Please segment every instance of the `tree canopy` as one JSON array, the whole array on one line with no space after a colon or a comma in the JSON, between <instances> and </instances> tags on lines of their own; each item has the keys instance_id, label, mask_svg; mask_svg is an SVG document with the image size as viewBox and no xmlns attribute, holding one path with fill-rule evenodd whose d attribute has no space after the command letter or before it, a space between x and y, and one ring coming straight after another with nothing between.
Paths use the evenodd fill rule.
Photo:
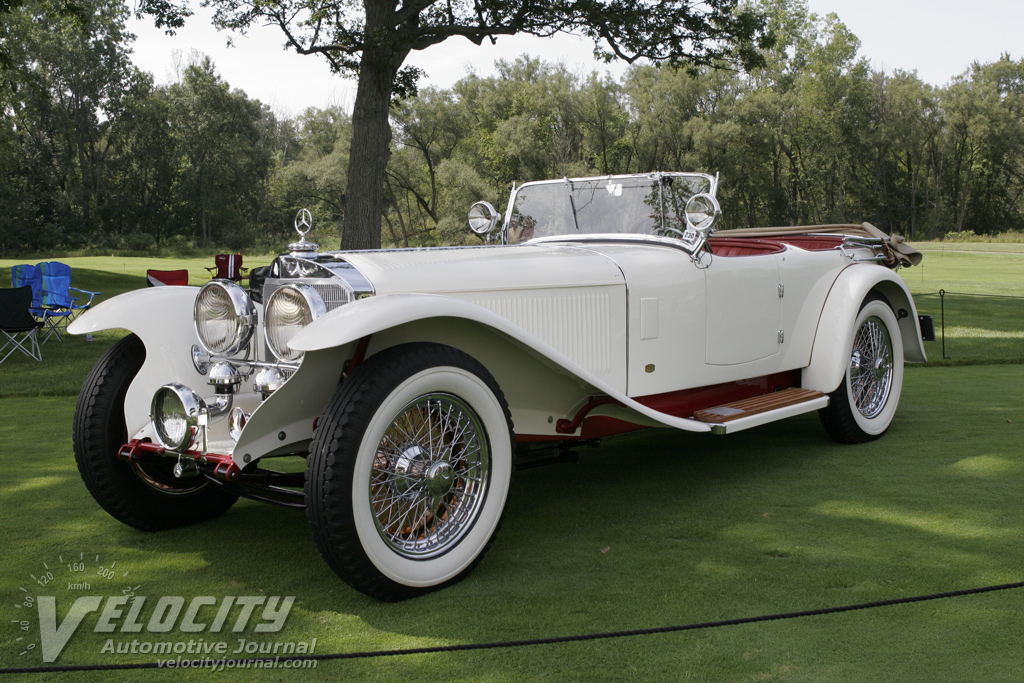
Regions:
<instances>
[{"instance_id":1,"label":"tree canopy","mask_svg":"<svg viewBox=\"0 0 1024 683\"><path fill-rule=\"evenodd\" d=\"M479 244L464 221L469 204L483 198L502 208L511 183L555 177L675 170L721 173L722 228L866 221L917 240L964 232L991 234L1024 229L1024 60L1007 55L992 63L964 65L965 71L943 87L923 83L915 73L875 71L859 52L857 39L835 16L815 17L801 0L760 0L778 41L763 53L764 65L745 72L635 64L618 79L525 57L497 63L494 76L466 75L450 88L429 88L390 107L391 139L382 192L382 240L389 246ZM191 250L278 250L289 242L296 209L313 210L318 243L335 249L347 210L344 199L350 175L364 171L351 155L353 117L341 108L313 109L283 121L225 81L201 54L183 60L171 83L159 85L129 63L132 36L123 30L124 5L118 0L84 0L90 19L84 26L72 16L54 17L40 0L26 0L6 16L2 27L11 64L0 76L0 256Z\"/></svg>"},{"instance_id":2,"label":"tree canopy","mask_svg":"<svg viewBox=\"0 0 1024 683\"><path fill-rule=\"evenodd\" d=\"M359 76L352 120L351 163L361 171L348 176L342 244L344 248L379 248L384 183L391 138L388 112L394 97L402 98L415 93L419 70L404 64L409 54L457 36L478 43L520 33L546 37L561 32L581 34L595 40L595 54L607 60L621 59L631 63L639 59L693 67L726 63L747 67L761 62L761 50L770 44L762 14L736 0L403 0L203 0L215 9L214 21L219 27L242 31L257 23L271 23L282 29L288 46L300 53L324 56L335 72ZM175 5L167 0L143 0L139 11L153 15L159 25L176 26L190 11L186 5Z\"/></svg>"}]
</instances>

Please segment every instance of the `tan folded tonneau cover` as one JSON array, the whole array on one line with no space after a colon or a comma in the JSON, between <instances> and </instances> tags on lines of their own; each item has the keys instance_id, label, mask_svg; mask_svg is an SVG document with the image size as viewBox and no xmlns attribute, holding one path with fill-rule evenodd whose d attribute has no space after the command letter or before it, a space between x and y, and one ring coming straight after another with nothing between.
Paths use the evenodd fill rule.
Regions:
<instances>
[{"instance_id":1,"label":"tan folded tonneau cover","mask_svg":"<svg viewBox=\"0 0 1024 683\"><path fill-rule=\"evenodd\" d=\"M783 237L791 235L808 234L839 234L860 237L880 238L885 240L898 257L902 265L907 266L917 265L921 262L923 255L908 245L902 236L896 235L889 235L871 224L866 222L861 224L837 224L801 226L746 228L723 231L717 234L732 237L755 237L760 238Z\"/></svg>"}]
</instances>

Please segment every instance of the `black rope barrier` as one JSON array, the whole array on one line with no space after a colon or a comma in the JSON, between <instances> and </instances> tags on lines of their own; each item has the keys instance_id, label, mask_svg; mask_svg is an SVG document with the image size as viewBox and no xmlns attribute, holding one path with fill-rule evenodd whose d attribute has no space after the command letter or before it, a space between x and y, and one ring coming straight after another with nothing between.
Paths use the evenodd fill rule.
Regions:
<instances>
[{"instance_id":1,"label":"black rope barrier","mask_svg":"<svg viewBox=\"0 0 1024 683\"><path fill-rule=\"evenodd\" d=\"M990 298L999 298L1024 300L1024 296L1010 295L986 294L972 293L956 292L952 292L942 289L938 290L940 291L915 294L913 295L915 299L926 296L938 296L942 297L946 295L953 295L969 297Z\"/></svg>"},{"instance_id":2,"label":"black rope barrier","mask_svg":"<svg viewBox=\"0 0 1024 683\"><path fill-rule=\"evenodd\" d=\"M917 294L913 295L915 299L928 296L938 296L940 299L940 318L941 334L942 356L943 360L953 360L946 352L945 323L945 298L947 294L966 297L993 298L1024 300L1024 297L1012 295L982 294L957 292L949 292L941 288L938 292L932 292Z\"/></svg>"},{"instance_id":3,"label":"black rope barrier","mask_svg":"<svg viewBox=\"0 0 1024 683\"><path fill-rule=\"evenodd\" d=\"M167 660L175 664L169 666L167 661L126 664L78 665L0 668L0 674L13 674L100 671L171 668L211 668L214 664L239 668L271 660L278 662L324 661L375 658L509 648L569 643L690 631L842 613L951 598L1024 588L1023 581L1013 583L835 607L673 626L521 640L391 650L292 656L237 659Z\"/></svg>"}]
</instances>

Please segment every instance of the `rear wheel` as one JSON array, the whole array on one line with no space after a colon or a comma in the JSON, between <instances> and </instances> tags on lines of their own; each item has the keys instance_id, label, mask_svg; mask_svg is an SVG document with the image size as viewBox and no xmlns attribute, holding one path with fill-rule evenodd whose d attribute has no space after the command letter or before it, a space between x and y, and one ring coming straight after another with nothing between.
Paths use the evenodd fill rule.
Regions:
<instances>
[{"instance_id":1,"label":"rear wheel","mask_svg":"<svg viewBox=\"0 0 1024 683\"><path fill-rule=\"evenodd\" d=\"M842 443L860 443L876 439L883 435L891 424L900 398L903 376L903 346L896 316L887 301L875 293L865 300L857 316L849 361L841 384L830 396L830 406L818 412L824 427L833 439Z\"/></svg>"},{"instance_id":2,"label":"rear wheel","mask_svg":"<svg viewBox=\"0 0 1024 683\"><path fill-rule=\"evenodd\" d=\"M73 444L77 464L84 483L94 498L108 513L125 524L146 531L155 531L188 525L221 515L238 499L197 473L180 478L173 475L174 458L163 458L127 463L117 457L118 451L128 438L124 415L124 403L128 388L142 366L146 356L145 347L136 335L128 335L112 346L97 362L81 390L74 417Z\"/></svg>"},{"instance_id":3,"label":"rear wheel","mask_svg":"<svg viewBox=\"0 0 1024 683\"><path fill-rule=\"evenodd\" d=\"M481 560L500 524L512 475L512 428L507 405L494 379L480 363L454 348L433 344L400 345L369 358L345 379L326 408L314 436L307 465L306 490L308 520L318 549L331 568L352 587L381 600L401 600L434 590L462 579Z\"/></svg>"}]
</instances>

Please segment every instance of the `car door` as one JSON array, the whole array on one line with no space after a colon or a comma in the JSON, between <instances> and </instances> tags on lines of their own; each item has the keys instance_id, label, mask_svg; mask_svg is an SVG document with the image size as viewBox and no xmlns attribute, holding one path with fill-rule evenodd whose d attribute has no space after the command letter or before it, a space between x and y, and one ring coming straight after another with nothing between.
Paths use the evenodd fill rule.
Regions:
<instances>
[{"instance_id":1,"label":"car door","mask_svg":"<svg viewBox=\"0 0 1024 683\"><path fill-rule=\"evenodd\" d=\"M706 315L706 364L718 366L738 365L767 359L778 354L783 343L781 322L780 267L777 254L730 256L716 256L704 272L707 298Z\"/></svg>"}]
</instances>

